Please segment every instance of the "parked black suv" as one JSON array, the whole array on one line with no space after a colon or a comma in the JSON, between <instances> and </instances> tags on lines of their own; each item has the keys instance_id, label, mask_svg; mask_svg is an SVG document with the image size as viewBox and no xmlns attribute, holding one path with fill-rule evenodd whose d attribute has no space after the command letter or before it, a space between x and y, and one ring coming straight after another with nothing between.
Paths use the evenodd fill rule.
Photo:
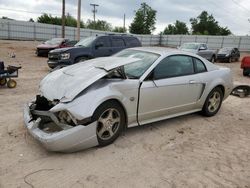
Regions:
<instances>
[{"instance_id":1,"label":"parked black suv","mask_svg":"<svg viewBox=\"0 0 250 188\"><path fill-rule=\"evenodd\" d=\"M103 36L96 36L88 37L79 41L75 46L70 48L56 49L49 52L48 59L48 65L50 68L54 68L58 66L62 66L61 67L73 64L88 59L99 57L109 56L118 52L126 48L137 47L141 46L141 43L136 37L128 35L107 35Z\"/></svg>"}]
</instances>

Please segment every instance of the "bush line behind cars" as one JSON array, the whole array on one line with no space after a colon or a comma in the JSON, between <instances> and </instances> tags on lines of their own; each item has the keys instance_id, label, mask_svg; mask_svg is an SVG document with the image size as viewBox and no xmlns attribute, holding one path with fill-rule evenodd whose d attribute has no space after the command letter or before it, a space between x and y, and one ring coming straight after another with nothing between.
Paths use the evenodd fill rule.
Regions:
<instances>
[{"instance_id":1,"label":"bush line behind cars","mask_svg":"<svg viewBox=\"0 0 250 188\"><path fill-rule=\"evenodd\" d=\"M71 152L99 145L104 146L113 142L125 128L141 125L186 114L200 111L207 116L213 116L219 111L222 101L228 97L233 88L232 75L230 69L216 66L200 56L190 53L172 49L152 47L143 47L124 50L113 56L89 60L57 70L47 75L40 83L40 95L33 101L26 105L24 112L24 116L25 126L31 134L49 150L54 151Z\"/></svg>"}]
</instances>

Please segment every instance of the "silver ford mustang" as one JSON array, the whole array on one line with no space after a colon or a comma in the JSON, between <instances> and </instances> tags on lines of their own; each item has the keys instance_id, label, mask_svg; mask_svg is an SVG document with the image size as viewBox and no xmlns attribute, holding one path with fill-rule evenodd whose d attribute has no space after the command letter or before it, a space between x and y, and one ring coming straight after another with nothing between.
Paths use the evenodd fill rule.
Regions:
<instances>
[{"instance_id":1,"label":"silver ford mustang","mask_svg":"<svg viewBox=\"0 0 250 188\"><path fill-rule=\"evenodd\" d=\"M53 72L47 75L40 83L40 94L31 102L26 105L24 111L24 117L25 125L29 132L47 149L52 151L71 152L99 145L104 146L113 142L125 128L149 123L182 115L200 111L206 116L212 116L216 114L220 108L222 101L228 97L233 88L233 84L231 72L228 68L222 68L215 65L197 55L172 49L151 47L139 47L141 48L126 49L111 57L99 58L76 64Z\"/></svg>"}]
</instances>

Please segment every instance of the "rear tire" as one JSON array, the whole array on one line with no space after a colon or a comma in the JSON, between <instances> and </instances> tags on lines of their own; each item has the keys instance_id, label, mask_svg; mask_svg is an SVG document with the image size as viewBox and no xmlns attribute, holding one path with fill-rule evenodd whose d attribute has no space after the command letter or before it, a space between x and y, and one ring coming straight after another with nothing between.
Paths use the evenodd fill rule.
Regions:
<instances>
[{"instance_id":1,"label":"rear tire","mask_svg":"<svg viewBox=\"0 0 250 188\"><path fill-rule=\"evenodd\" d=\"M7 82L7 79L5 78L1 78L0 81L0 86L4 86Z\"/></svg>"},{"instance_id":2,"label":"rear tire","mask_svg":"<svg viewBox=\"0 0 250 188\"><path fill-rule=\"evenodd\" d=\"M209 94L210 95L208 95L203 107L202 112L203 115L209 117L214 116L219 110L221 106L223 99L223 94L222 90L218 87L214 88Z\"/></svg>"},{"instance_id":3,"label":"rear tire","mask_svg":"<svg viewBox=\"0 0 250 188\"><path fill-rule=\"evenodd\" d=\"M250 71L247 70L249 69L244 68L243 71L243 76L248 76Z\"/></svg>"},{"instance_id":4,"label":"rear tire","mask_svg":"<svg viewBox=\"0 0 250 188\"><path fill-rule=\"evenodd\" d=\"M97 121L97 126L96 133L98 141L100 146L104 146L108 145L112 143L117 139L121 132L125 127L126 122L125 119L125 113L123 109L120 105L120 104L115 101L107 101L102 104L98 107L94 113L93 117L93 121Z\"/></svg>"}]
</instances>

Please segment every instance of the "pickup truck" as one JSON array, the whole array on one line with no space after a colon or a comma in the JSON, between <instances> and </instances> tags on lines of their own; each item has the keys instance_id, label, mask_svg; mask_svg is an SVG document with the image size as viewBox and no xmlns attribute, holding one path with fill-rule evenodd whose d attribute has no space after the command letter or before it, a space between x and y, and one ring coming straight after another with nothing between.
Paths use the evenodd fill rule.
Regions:
<instances>
[{"instance_id":1,"label":"pickup truck","mask_svg":"<svg viewBox=\"0 0 250 188\"><path fill-rule=\"evenodd\" d=\"M213 63L216 61L216 52L217 51L208 49L207 44L203 43L184 43L178 48L181 50L194 53L201 56L202 57L208 60Z\"/></svg>"},{"instance_id":2,"label":"pickup truck","mask_svg":"<svg viewBox=\"0 0 250 188\"><path fill-rule=\"evenodd\" d=\"M100 57L110 56L126 48L137 47L141 46L141 42L135 37L131 35L106 35L102 36L93 36L85 38L76 43L74 47L68 48L56 49L49 52L48 59L48 66L51 68L60 67L58 68L62 67L83 61L89 59Z\"/></svg>"}]
</instances>

